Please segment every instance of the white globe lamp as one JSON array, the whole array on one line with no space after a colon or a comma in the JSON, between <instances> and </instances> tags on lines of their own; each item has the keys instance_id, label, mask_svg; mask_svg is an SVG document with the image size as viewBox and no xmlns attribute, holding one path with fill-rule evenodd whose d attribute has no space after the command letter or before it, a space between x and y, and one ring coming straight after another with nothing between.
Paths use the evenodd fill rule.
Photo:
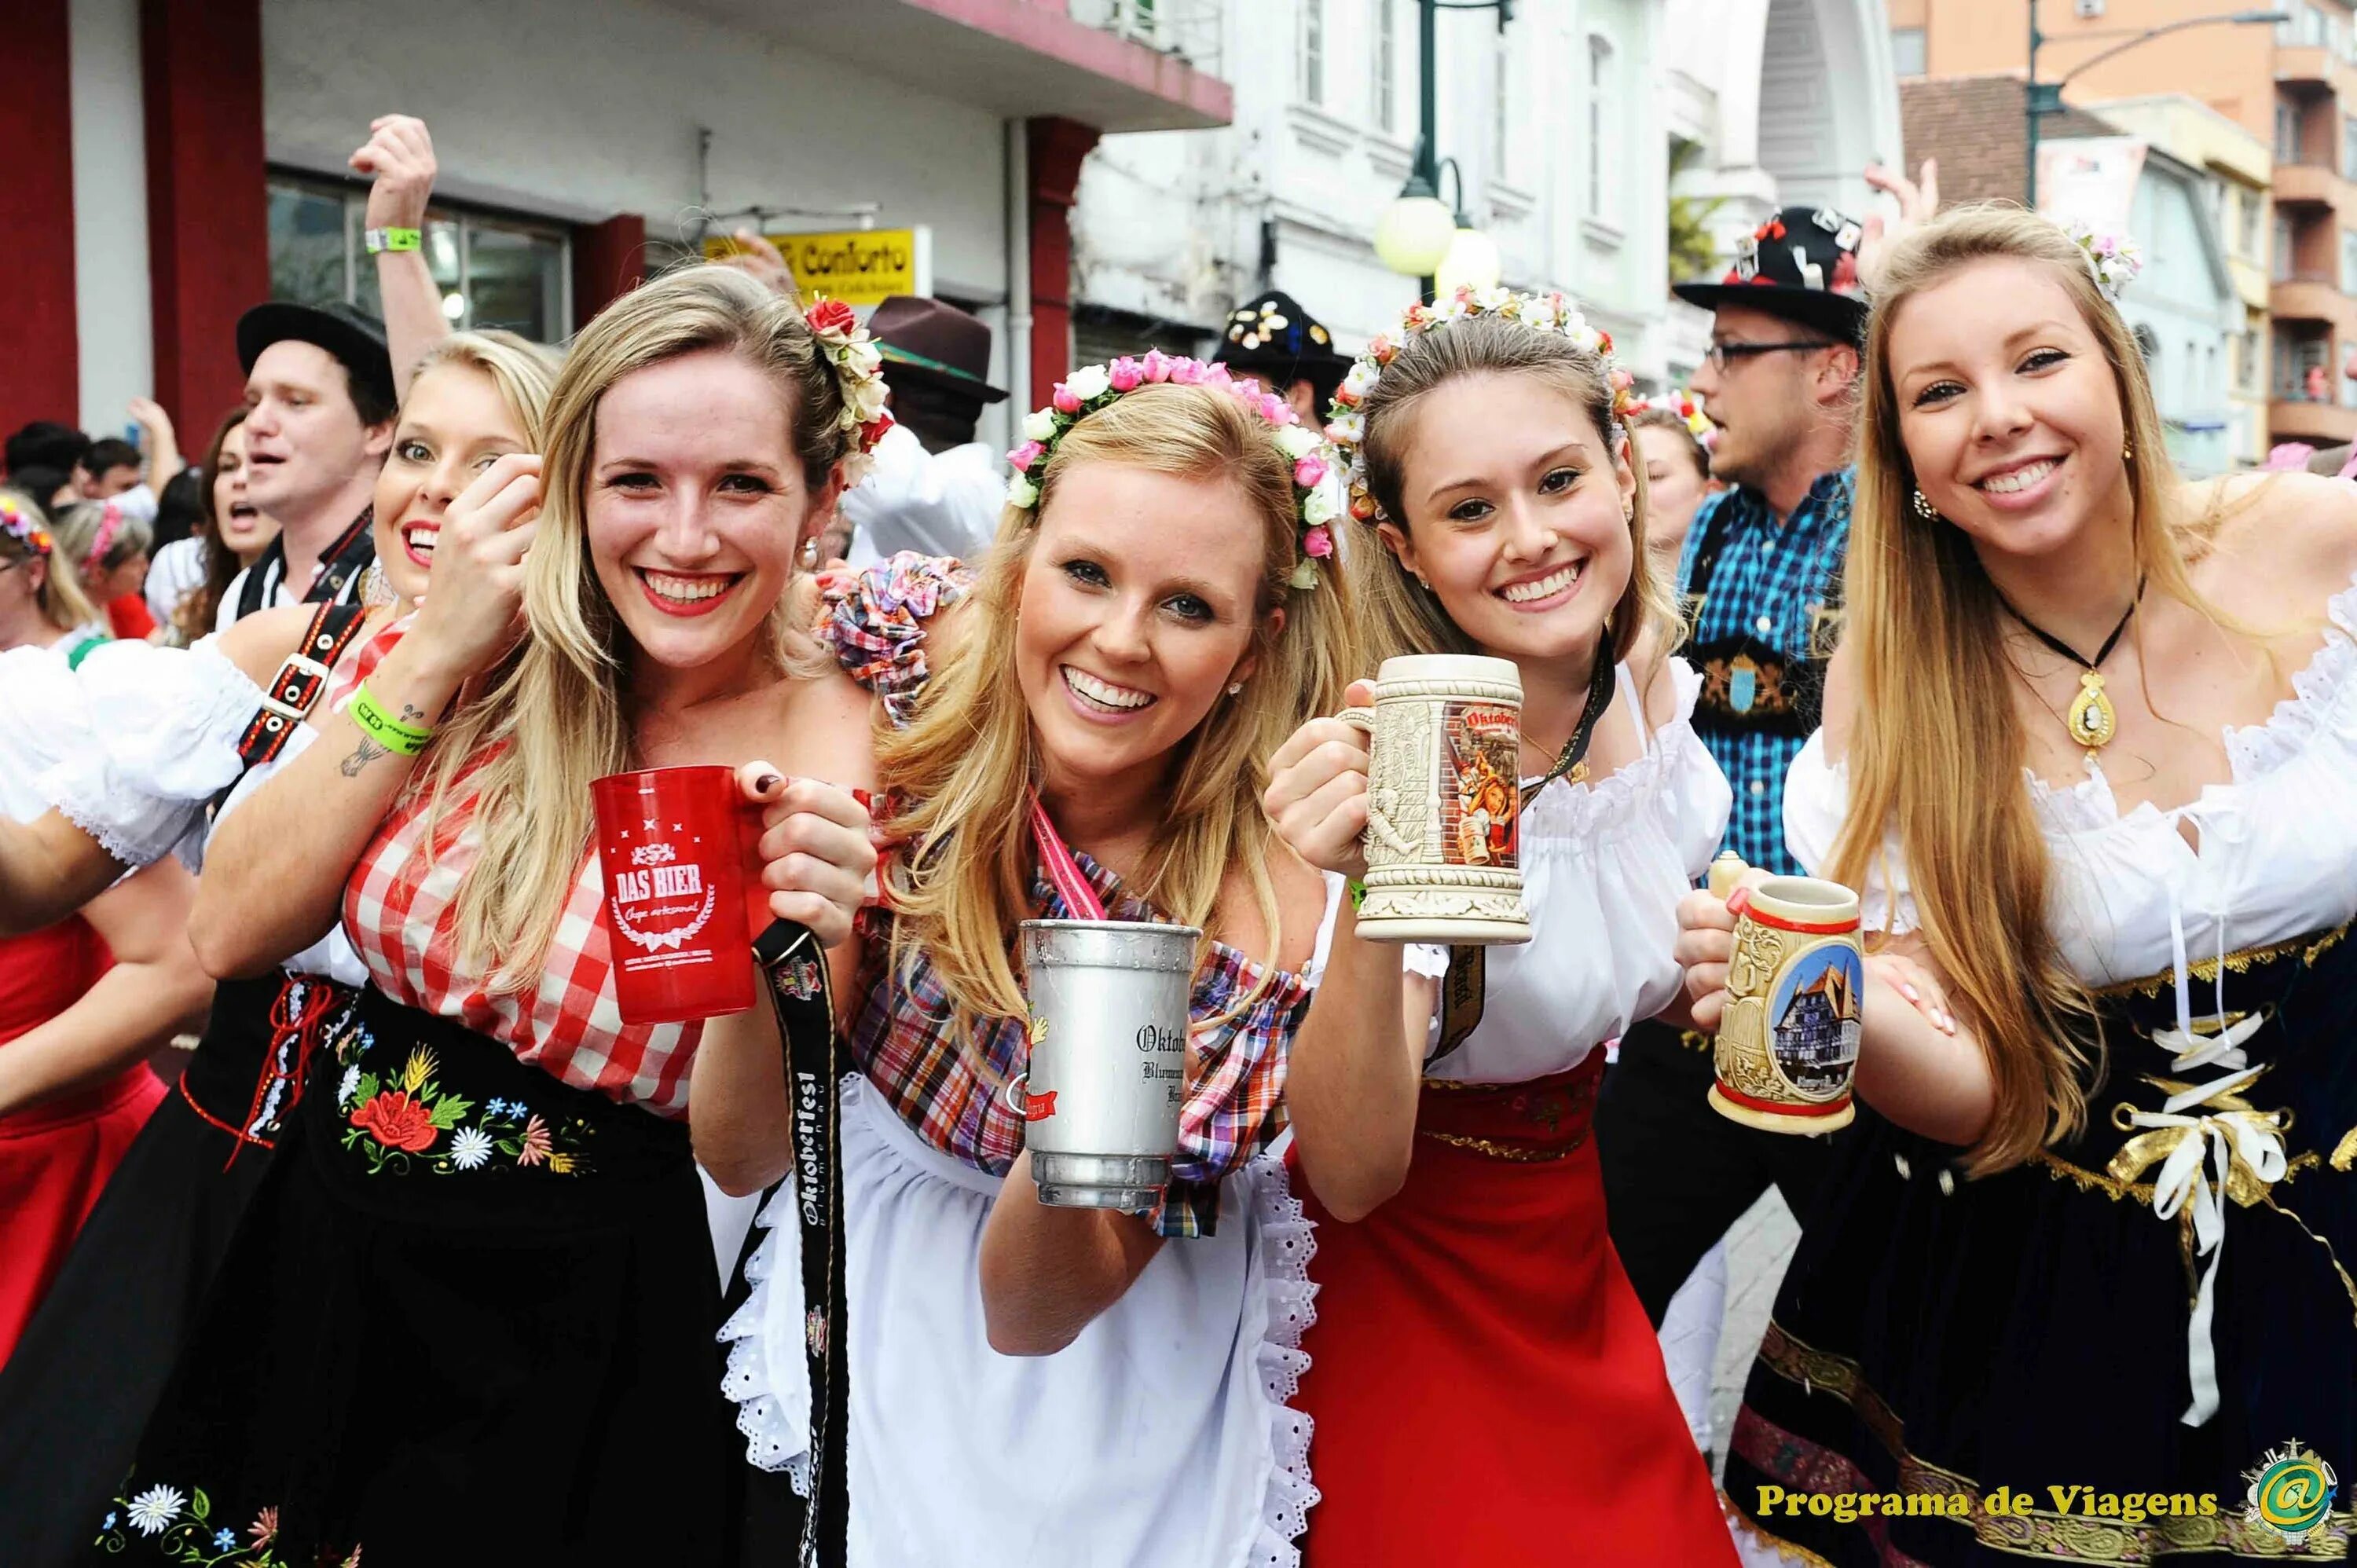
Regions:
<instances>
[{"instance_id":1,"label":"white globe lamp","mask_svg":"<svg viewBox=\"0 0 2357 1568\"><path fill-rule=\"evenodd\" d=\"M1389 271L1413 277L1431 276L1448 253L1458 231L1452 210L1434 195L1415 193L1411 183L1411 190L1404 192L1384 210L1376 226L1372 242L1379 260Z\"/></svg>"},{"instance_id":2,"label":"white globe lamp","mask_svg":"<svg viewBox=\"0 0 2357 1568\"><path fill-rule=\"evenodd\" d=\"M1469 286L1478 292L1497 286L1502 271L1500 253L1495 242L1477 228L1455 228L1450 242L1433 274L1436 296L1446 297L1461 286Z\"/></svg>"}]
</instances>

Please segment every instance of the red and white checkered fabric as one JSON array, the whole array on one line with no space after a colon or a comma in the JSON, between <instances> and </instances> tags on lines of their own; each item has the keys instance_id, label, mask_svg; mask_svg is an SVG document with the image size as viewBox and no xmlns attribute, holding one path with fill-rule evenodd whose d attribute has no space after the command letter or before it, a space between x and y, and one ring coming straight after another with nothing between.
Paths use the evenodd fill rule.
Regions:
<instances>
[{"instance_id":1,"label":"red and white checkered fabric","mask_svg":"<svg viewBox=\"0 0 2357 1568\"><path fill-rule=\"evenodd\" d=\"M458 1022L507 1046L517 1058L567 1083L676 1120L686 1116L689 1071L701 1025L625 1026L619 1015L611 976L610 935L605 920L602 875L594 848L586 849L537 987L523 992L493 993L481 974L459 972L455 962L454 901L460 880L480 854L472 796L464 796L445 816L430 851L424 843L424 800L408 802L387 820L355 867L345 892L344 926L380 991L395 1001Z\"/></svg>"}]
</instances>

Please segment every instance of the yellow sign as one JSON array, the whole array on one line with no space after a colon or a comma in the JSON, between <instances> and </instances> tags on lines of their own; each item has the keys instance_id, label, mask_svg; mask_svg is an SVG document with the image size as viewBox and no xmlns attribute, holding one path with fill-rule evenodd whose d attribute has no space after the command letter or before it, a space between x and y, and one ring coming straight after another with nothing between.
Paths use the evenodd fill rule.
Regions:
<instances>
[{"instance_id":1,"label":"yellow sign","mask_svg":"<svg viewBox=\"0 0 2357 1568\"><path fill-rule=\"evenodd\" d=\"M871 306L892 295L931 295L931 229L921 225L909 229L779 233L765 236L785 259L798 289L806 296L820 295L855 305ZM730 237L716 234L704 242L705 257L716 259L731 254L737 248Z\"/></svg>"}]
</instances>

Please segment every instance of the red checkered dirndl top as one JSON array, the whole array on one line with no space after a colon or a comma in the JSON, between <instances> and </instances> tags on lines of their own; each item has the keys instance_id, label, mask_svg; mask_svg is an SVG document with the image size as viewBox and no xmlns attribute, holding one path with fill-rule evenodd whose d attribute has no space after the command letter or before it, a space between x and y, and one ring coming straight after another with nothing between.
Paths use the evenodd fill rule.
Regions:
<instances>
[{"instance_id":1,"label":"red checkered dirndl top","mask_svg":"<svg viewBox=\"0 0 2357 1568\"><path fill-rule=\"evenodd\" d=\"M425 797L405 802L386 820L353 870L344 895L344 926L378 990L395 1002L456 1021L508 1047L517 1058L567 1084L676 1120L687 1115L689 1071L701 1025L625 1026L620 1017L614 990L601 869L594 847L586 849L537 987L526 992L493 993L481 976L455 967L455 898L461 880L479 857L481 841L474 827L476 796L462 793L438 826L436 844L425 845Z\"/></svg>"}]
</instances>

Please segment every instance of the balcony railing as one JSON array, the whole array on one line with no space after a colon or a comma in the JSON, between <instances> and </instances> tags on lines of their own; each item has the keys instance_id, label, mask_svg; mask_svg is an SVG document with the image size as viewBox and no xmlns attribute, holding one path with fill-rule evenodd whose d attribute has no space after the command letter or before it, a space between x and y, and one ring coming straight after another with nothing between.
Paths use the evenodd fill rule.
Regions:
<instances>
[{"instance_id":1,"label":"balcony railing","mask_svg":"<svg viewBox=\"0 0 2357 1568\"><path fill-rule=\"evenodd\" d=\"M1216 78L1222 75L1226 0L1067 0L1068 14L1078 22L1107 31L1182 60L1198 71Z\"/></svg>"}]
</instances>

